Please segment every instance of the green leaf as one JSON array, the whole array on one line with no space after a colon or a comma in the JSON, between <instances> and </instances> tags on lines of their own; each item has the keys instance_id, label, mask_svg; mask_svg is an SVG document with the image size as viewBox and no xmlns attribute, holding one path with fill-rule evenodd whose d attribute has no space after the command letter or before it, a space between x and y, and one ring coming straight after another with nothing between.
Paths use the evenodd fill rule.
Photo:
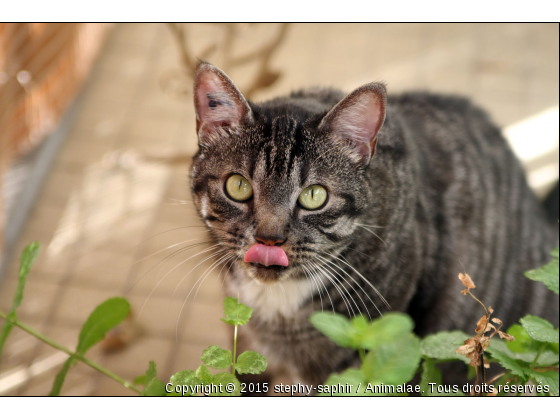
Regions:
<instances>
[{"instance_id":1,"label":"green leaf","mask_svg":"<svg viewBox=\"0 0 560 420\"><path fill-rule=\"evenodd\" d=\"M143 395L148 396L164 396L166 395L166 391L165 386L158 378L155 378L150 384L146 385Z\"/></svg>"},{"instance_id":2,"label":"green leaf","mask_svg":"<svg viewBox=\"0 0 560 420\"><path fill-rule=\"evenodd\" d=\"M559 343L549 343L549 347L553 350L554 353L558 355L559 353ZM554 330L558 333L559 332L559 328L557 328Z\"/></svg>"},{"instance_id":3,"label":"green leaf","mask_svg":"<svg viewBox=\"0 0 560 420\"><path fill-rule=\"evenodd\" d=\"M530 364L534 361L541 346L546 343L538 342L539 348L535 351L523 353L516 353L511 351L508 345L509 343L504 340L491 340L489 348L491 349L495 349L515 360L519 360ZM558 363L559 355L550 350L546 350L541 352L536 366L550 366ZM552 346L552 344L548 343L548 347Z\"/></svg>"},{"instance_id":4,"label":"green leaf","mask_svg":"<svg viewBox=\"0 0 560 420\"><path fill-rule=\"evenodd\" d=\"M143 385L143 387L146 383L146 375L141 375L137 377L136 377L133 382L133 385Z\"/></svg>"},{"instance_id":5,"label":"green leaf","mask_svg":"<svg viewBox=\"0 0 560 420\"><path fill-rule=\"evenodd\" d=\"M435 383L434 388L437 388L437 385L443 385L441 371L437 368L434 360L429 358L424 361L422 367L422 372L420 384L421 394L423 396L432 396L447 395L445 394L438 394L436 391L432 392L432 388L429 383Z\"/></svg>"},{"instance_id":6,"label":"green leaf","mask_svg":"<svg viewBox=\"0 0 560 420\"><path fill-rule=\"evenodd\" d=\"M525 275L528 278L534 281L542 282L552 291L557 294L559 294L559 250L557 247L551 254L554 258L552 262L548 264L541 268L534 269L526 272Z\"/></svg>"},{"instance_id":7,"label":"green leaf","mask_svg":"<svg viewBox=\"0 0 560 420\"><path fill-rule=\"evenodd\" d=\"M189 370L184 370L178 372L171 376L169 381L172 385L172 392L168 393L166 391L166 396L190 396L195 394L197 385L202 385L202 381L197 377L196 372ZM175 392L177 386L182 386L182 393Z\"/></svg>"},{"instance_id":8,"label":"green leaf","mask_svg":"<svg viewBox=\"0 0 560 420\"><path fill-rule=\"evenodd\" d=\"M487 351L491 354L493 358L497 360L501 366L508 370L510 370L512 374L519 376L527 380L527 363L520 361L514 359L505 353L492 347L488 347Z\"/></svg>"},{"instance_id":9,"label":"green leaf","mask_svg":"<svg viewBox=\"0 0 560 420\"><path fill-rule=\"evenodd\" d=\"M524 353L535 352L539 350L542 344L541 342L532 339L521 325L513 324L507 331L507 333L513 336L516 340L509 342L505 342L509 350L515 353Z\"/></svg>"},{"instance_id":10,"label":"green leaf","mask_svg":"<svg viewBox=\"0 0 560 420\"><path fill-rule=\"evenodd\" d=\"M212 379L212 383L220 388L215 392L211 392L210 395L215 396L237 396L241 395L241 384L235 376L230 373L226 372L222 372L215 375ZM234 388L232 393L229 387L233 385Z\"/></svg>"},{"instance_id":11,"label":"green leaf","mask_svg":"<svg viewBox=\"0 0 560 420\"><path fill-rule=\"evenodd\" d=\"M26 281L32 265L37 257L40 250L40 244L37 242L33 242L23 249L20 259L20 266L18 282L18 286L14 295L12 310L13 311L19 307L22 301L23 297L23 293Z\"/></svg>"},{"instance_id":12,"label":"green leaf","mask_svg":"<svg viewBox=\"0 0 560 420\"><path fill-rule=\"evenodd\" d=\"M224 310L225 318L220 319L224 322L231 325L244 325L248 322L251 317L253 310L245 305L238 302L237 298L226 297L224 301Z\"/></svg>"},{"instance_id":13,"label":"green leaf","mask_svg":"<svg viewBox=\"0 0 560 420\"><path fill-rule=\"evenodd\" d=\"M559 396L559 372L548 371L542 372L537 372L531 369L528 374L533 381L535 385L549 385L549 391L552 395Z\"/></svg>"},{"instance_id":14,"label":"green leaf","mask_svg":"<svg viewBox=\"0 0 560 420\"><path fill-rule=\"evenodd\" d=\"M148 369L145 375L145 385L144 390L142 394L144 396L162 396L166 395L165 385L157 378L157 372L156 365L154 361L150 361Z\"/></svg>"},{"instance_id":15,"label":"green leaf","mask_svg":"<svg viewBox=\"0 0 560 420\"><path fill-rule=\"evenodd\" d=\"M559 332L554 329L553 325L549 322L539 317L531 315L528 315L523 318L520 321L522 325L525 329L527 333L532 339L543 342L555 343L559 343Z\"/></svg>"},{"instance_id":16,"label":"green leaf","mask_svg":"<svg viewBox=\"0 0 560 420\"><path fill-rule=\"evenodd\" d=\"M361 348L372 350L382 343L384 343L405 337L413 330L414 324L410 316L400 313L391 313L376 319L369 324L361 317L354 318L352 321L351 338L353 343L352 347L356 349Z\"/></svg>"},{"instance_id":17,"label":"green leaf","mask_svg":"<svg viewBox=\"0 0 560 420\"><path fill-rule=\"evenodd\" d=\"M392 313L376 319L369 323L365 318L360 316L349 320L344 315L328 313L317 312L311 315L310 320L314 327L327 336L339 346L352 348L356 350L360 348L370 350L374 349L377 345L407 336L412 330L414 326L412 319L407 314L396 313Z\"/></svg>"},{"instance_id":18,"label":"green leaf","mask_svg":"<svg viewBox=\"0 0 560 420\"><path fill-rule=\"evenodd\" d=\"M77 354L83 355L94 345L101 341L110 330L120 324L128 316L130 309L130 305L126 299L118 297L114 297L107 300L95 308L82 327L79 337L79 341L76 351Z\"/></svg>"},{"instance_id":19,"label":"green leaf","mask_svg":"<svg viewBox=\"0 0 560 420\"><path fill-rule=\"evenodd\" d=\"M230 367L232 363L232 354L230 350L226 350L221 348L220 346L215 345L209 347L203 351L201 359L205 364L212 368L221 370L226 369Z\"/></svg>"},{"instance_id":20,"label":"green leaf","mask_svg":"<svg viewBox=\"0 0 560 420\"><path fill-rule=\"evenodd\" d=\"M235 366L236 371L241 374L259 374L265 371L267 367L267 362L265 357L253 351L246 351L239 356Z\"/></svg>"},{"instance_id":21,"label":"green leaf","mask_svg":"<svg viewBox=\"0 0 560 420\"><path fill-rule=\"evenodd\" d=\"M318 393L319 396L329 396L333 395L340 396L363 396L365 395L364 391L367 385L367 380L364 373L361 369L349 368L343 372L331 374L327 379L324 385L320 388L323 392ZM352 385L352 388L347 390L350 392L340 392L339 384L346 385ZM331 392L333 385L335 388L335 392ZM347 389L343 387L342 391L346 391Z\"/></svg>"},{"instance_id":22,"label":"green leaf","mask_svg":"<svg viewBox=\"0 0 560 420\"><path fill-rule=\"evenodd\" d=\"M427 336L423 339L420 345L420 350L424 356L442 360L461 360L466 363L470 363L470 359L460 354L458 354L454 351L460 346L463 345L465 340L469 338L468 334L458 330L454 331L448 332L447 331L441 332Z\"/></svg>"},{"instance_id":23,"label":"green leaf","mask_svg":"<svg viewBox=\"0 0 560 420\"><path fill-rule=\"evenodd\" d=\"M416 337L411 335L406 338L396 341L380 344L375 350L368 353L363 364L362 368L369 382L373 384L381 384L395 385L405 383L412 379L418 367L421 357L420 348L419 350L420 340Z\"/></svg>"},{"instance_id":24,"label":"green leaf","mask_svg":"<svg viewBox=\"0 0 560 420\"><path fill-rule=\"evenodd\" d=\"M310 316L310 321L314 327L340 346L345 347L350 347L353 345L353 341L351 337L351 322L344 316L339 314L316 312Z\"/></svg>"},{"instance_id":25,"label":"green leaf","mask_svg":"<svg viewBox=\"0 0 560 420\"><path fill-rule=\"evenodd\" d=\"M14 296L11 310L8 314L0 333L0 356L1 356L4 345L10 333L13 328L13 324L16 320L16 311L21 304L23 297L24 290L29 272L33 263L38 255L40 248L40 244L37 242L33 242L25 247L21 254L20 261L20 266L18 284Z\"/></svg>"},{"instance_id":26,"label":"green leaf","mask_svg":"<svg viewBox=\"0 0 560 420\"><path fill-rule=\"evenodd\" d=\"M204 365L201 365L196 371L196 375L197 377L202 383L207 384L211 383L212 379L212 375L208 368Z\"/></svg>"},{"instance_id":27,"label":"green leaf","mask_svg":"<svg viewBox=\"0 0 560 420\"><path fill-rule=\"evenodd\" d=\"M64 382L67 374L71 366L75 359L71 356L66 361L61 369L55 378L55 380L49 396L59 396Z\"/></svg>"}]
</instances>

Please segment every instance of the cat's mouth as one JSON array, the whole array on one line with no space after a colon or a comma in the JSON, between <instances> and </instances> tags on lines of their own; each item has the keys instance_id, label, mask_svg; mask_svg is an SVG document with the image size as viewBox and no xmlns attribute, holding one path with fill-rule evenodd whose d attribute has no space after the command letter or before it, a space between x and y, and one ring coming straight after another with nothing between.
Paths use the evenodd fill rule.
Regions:
<instances>
[{"instance_id":1,"label":"cat's mouth","mask_svg":"<svg viewBox=\"0 0 560 420\"><path fill-rule=\"evenodd\" d=\"M248 263L248 270L252 272L253 277L261 283L268 284L274 283L278 281L288 269L288 267L273 265L268 266L268 267L258 263Z\"/></svg>"},{"instance_id":2,"label":"cat's mouth","mask_svg":"<svg viewBox=\"0 0 560 420\"><path fill-rule=\"evenodd\" d=\"M288 268L289 262L288 258L285 252L281 247L275 246L269 246L258 243L250 247L245 256L244 260L248 265L250 270L256 279L264 283L276 282Z\"/></svg>"},{"instance_id":3,"label":"cat's mouth","mask_svg":"<svg viewBox=\"0 0 560 420\"><path fill-rule=\"evenodd\" d=\"M278 246L269 246L259 243L257 243L250 247L245 256L244 261L248 263L257 263L263 266L268 267L274 266L287 267L289 264L288 258L284 250Z\"/></svg>"}]
</instances>

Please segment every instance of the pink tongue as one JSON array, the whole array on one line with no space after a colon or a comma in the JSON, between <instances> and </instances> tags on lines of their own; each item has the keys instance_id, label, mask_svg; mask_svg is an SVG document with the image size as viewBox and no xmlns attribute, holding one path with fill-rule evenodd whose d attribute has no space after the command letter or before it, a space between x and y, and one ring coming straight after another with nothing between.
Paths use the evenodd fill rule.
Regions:
<instances>
[{"instance_id":1,"label":"pink tongue","mask_svg":"<svg viewBox=\"0 0 560 420\"><path fill-rule=\"evenodd\" d=\"M288 265L288 258L286 254L282 248L275 246L268 246L260 244L255 244L248 250L245 256L244 261L249 263L253 262L258 263L267 267L273 265L277 265L287 267Z\"/></svg>"}]
</instances>

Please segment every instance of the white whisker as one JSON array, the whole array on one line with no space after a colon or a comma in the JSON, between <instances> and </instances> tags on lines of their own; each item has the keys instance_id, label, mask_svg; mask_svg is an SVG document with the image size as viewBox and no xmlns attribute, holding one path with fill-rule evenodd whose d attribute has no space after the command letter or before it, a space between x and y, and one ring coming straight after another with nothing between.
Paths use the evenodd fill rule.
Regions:
<instances>
[{"instance_id":1,"label":"white whisker","mask_svg":"<svg viewBox=\"0 0 560 420\"><path fill-rule=\"evenodd\" d=\"M347 289L342 284L342 280L348 285L361 301L368 314L369 319L371 320L371 317L365 303L357 291L353 286L345 277L341 275L335 270L325 265L323 268L331 272L334 276L340 280L340 284L345 290L357 309L360 315L362 315L361 309ZM349 276L352 281L357 284L353 278Z\"/></svg>"},{"instance_id":2,"label":"white whisker","mask_svg":"<svg viewBox=\"0 0 560 420\"><path fill-rule=\"evenodd\" d=\"M198 246L207 244L214 243L214 241L208 241L186 246L175 251L166 257L149 269L142 275L130 286L126 292L127 295L136 285L143 278L150 272L155 268L158 267L154 275L155 277L159 271L163 266L166 261L179 254L185 251Z\"/></svg>"},{"instance_id":3,"label":"white whisker","mask_svg":"<svg viewBox=\"0 0 560 420\"><path fill-rule=\"evenodd\" d=\"M340 270L354 282L366 296L373 305L378 311L379 312L376 305L371 298L368 293L365 292L365 291L358 282L343 269L337 265L330 261L324 258L319 255L317 255L317 257L336 268ZM372 319L366 304L365 303L361 297L353 287L349 284L356 293L361 301L367 313L370 320Z\"/></svg>"},{"instance_id":4,"label":"white whisker","mask_svg":"<svg viewBox=\"0 0 560 420\"><path fill-rule=\"evenodd\" d=\"M147 297L139 312L138 317L139 318L146 304L156 289L167 276L177 268L181 265L187 262L191 259L201 254L209 251L220 245L215 245L210 247L205 250L198 253L184 260L178 264L172 269L165 274L157 283L152 289L150 293ZM214 255L216 254L211 254Z\"/></svg>"},{"instance_id":5,"label":"white whisker","mask_svg":"<svg viewBox=\"0 0 560 420\"><path fill-rule=\"evenodd\" d=\"M366 225L357 224L357 226L358 226L372 234L377 238L386 246L387 246L387 243L378 235L369 229L364 226Z\"/></svg>"},{"instance_id":6,"label":"white whisker","mask_svg":"<svg viewBox=\"0 0 560 420\"><path fill-rule=\"evenodd\" d=\"M358 271L351 265L348 263L343 259L339 258L332 254L328 253L324 253L324 254L336 259L340 261L346 265L350 268L357 274L372 288L379 298L380 298L390 311L392 311L391 307L389 304L373 284ZM380 310L379 310L376 305L376 309L382 317L382 314Z\"/></svg>"},{"instance_id":7,"label":"white whisker","mask_svg":"<svg viewBox=\"0 0 560 420\"><path fill-rule=\"evenodd\" d=\"M314 263L312 263L318 270L324 274L327 280L331 282L331 283L336 289L340 295L347 309L350 318L351 318L356 315L355 314L348 299L342 290L336 282L332 279L330 275L323 270L320 266Z\"/></svg>"},{"instance_id":8,"label":"white whisker","mask_svg":"<svg viewBox=\"0 0 560 420\"><path fill-rule=\"evenodd\" d=\"M310 266L310 272L314 275L317 280L317 281L324 289L329 300L331 304L331 308L334 315L335 312L335 307L329 292L327 288L321 279L315 268L312 266Z\"/></svg>"}]
</instances>

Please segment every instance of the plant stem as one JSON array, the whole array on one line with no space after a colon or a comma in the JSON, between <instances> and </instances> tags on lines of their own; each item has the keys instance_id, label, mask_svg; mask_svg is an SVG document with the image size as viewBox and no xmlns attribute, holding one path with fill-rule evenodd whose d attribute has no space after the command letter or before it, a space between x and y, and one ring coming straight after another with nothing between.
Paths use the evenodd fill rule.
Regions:
<instances>
[{"instance_id":1,"label":"plant stem","mask_svg":"<svg viewBox=\"0 0 560 420\"><path fill-rule=\"evenodd\" d=\"M235 376L236 355L237 339L238 324L235 324L234 333L234 340L233 351L232 370L232 374Z\"/></svg>"},{"instance_id":2,"label":"plant stem","mask_svg":"<svg viewBox=\"0 0 560 420\"><path fill-rule=\"evenodd\" d=\"M482 385L485 385L486 383L486 379L484 361L484 352L482 352L480 356L480 362L482 381ZM482 390L480 394L481 396L482 394Z\"/></svg>"},{"instance_id":3,"label":"plant stem","mask_svg":"<svg viewBox=\"0 0 560 420\"><path fill-rule=\"evenodd\" d=\"M530 368L531 369L533 369L537 362L541 354L547 345L546 341L545 343L544 341L543 343L539 349L537 354L533 362L531 363Z\"/></svg>"},{"instance_id":4,"label":"plant stem","mask_svg":"<svg viewBox=\"0 0 560 420\"><path fill-rule=\"evenodd\" d=\"M487 316L488 318L489 316L488 311L485 305L477 298L470 292L470 290L469 289L468 293L470 296L482 306Z\"/></svg>"},{"instance_id":5,"label":"plant stem","mask_svg":"<svg viewBox=\"0 0 560 420\"><path fill-rule=\"evenodd\" d=\"M118 376L112 372L106 369L94 362L80 355L73 352L43 335L27 325L16 320L12 324L32 335L47 344L54 348L67 354L88 365L99 372L109 377L129 389L141 395L141 391L128 382ZM0 311L0 318L7 320L7 315Z\"/></svg>"}]
</instances>

